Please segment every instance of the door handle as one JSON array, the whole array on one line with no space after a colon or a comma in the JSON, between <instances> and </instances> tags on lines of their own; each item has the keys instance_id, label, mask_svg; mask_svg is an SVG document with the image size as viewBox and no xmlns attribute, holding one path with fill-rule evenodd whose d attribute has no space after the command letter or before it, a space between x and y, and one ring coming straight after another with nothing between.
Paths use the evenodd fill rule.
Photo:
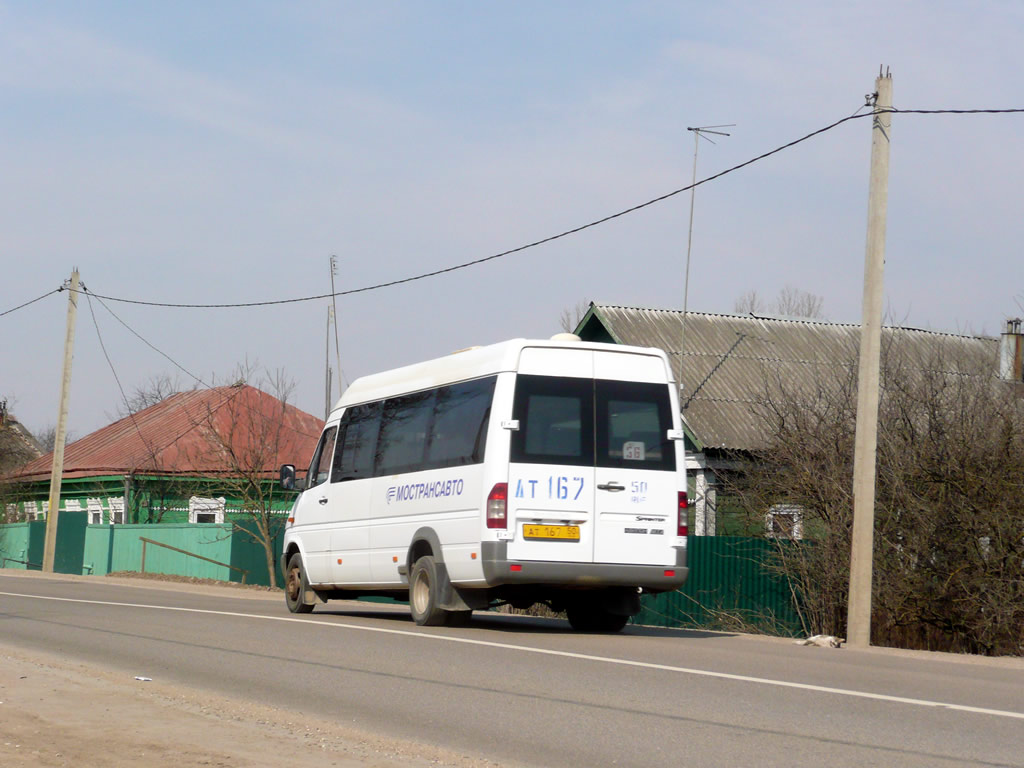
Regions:
<instances>
[{"instance_id":1,"label":"door handle","mask_svg":"<svg viewBox=\"0 0 1024 768\"><path fill-rule=\"evenodd\" d=\"M329 502L328 501L327 497L321 497L317 502L321 505L325 505Z\"/></svg>"},{"instance_id":2,"label":"door handle","mask_svg":"<svg viewBox=\"0 0 1024 768\"><path fill-rule=\"evenodd\" d=\"M625 486L619 484L614 482L610 482L603 484L598 484L596 489L607 491L616 492L625 490Z\"/></svg>"}]
</instances>

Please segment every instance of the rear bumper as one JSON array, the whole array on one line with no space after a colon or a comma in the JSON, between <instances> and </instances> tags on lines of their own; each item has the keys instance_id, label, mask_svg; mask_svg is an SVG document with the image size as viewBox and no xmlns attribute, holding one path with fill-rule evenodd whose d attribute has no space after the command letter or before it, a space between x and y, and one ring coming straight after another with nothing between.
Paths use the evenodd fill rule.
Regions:
<instances>
[{"instance_id":1,"label":"rear bumper","mask_svg":"<svg viewBox=\"0 0 1024 768\"><path fill-rule=\"evenodd\" d=\"M685 581L688 574L685 548L676 548L676 562L674 566L601 563L589 563L512 560L507 558L507 542L483 542L481 549L484 578L489 586L513 584L538 584L575 587L641 587L648 592L660 592L678 589ZM517 566L517 570L512 570L512 566Z\"/></svg>"}]
</instances>

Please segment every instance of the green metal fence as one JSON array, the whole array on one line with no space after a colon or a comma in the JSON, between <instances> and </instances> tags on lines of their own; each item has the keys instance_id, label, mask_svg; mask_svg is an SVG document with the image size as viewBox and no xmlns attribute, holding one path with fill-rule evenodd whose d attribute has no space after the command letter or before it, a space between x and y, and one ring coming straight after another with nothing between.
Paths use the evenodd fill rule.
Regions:
<instances>
[{"instance_id":1,"label":"green metal fence","mask_svg":"<svg viewBox=\"0 0 1024 768\"><path fill-rule=\"evenodd\" d=\"M141 569L143 537L219 562L214 563L161 547L148 547L146 553L146 572L229 581L241 581L241 571L248 572L247 583L265 585L270 583L263 546L232 524L187 524L88 525L85 538L82 572L89 574L103 574L120 571L137 571ZM275 567L280 555L281 543L279 537L275 543Z\"/></svg>"},{"instance_id":2,"label":"green metal fence","mask_svg":"<svg viewBox=\"0 0 1024 768\"><path fill-rule=\"evenodd\" d=\"M0 568L6 568L26 570L41 570L45 537L45 521L39 521L0 525Z\"/></svg>"},{"instance_id":3,"label":"green metal fence","mask_svg":"<svg viewBox=\"0 0 1024 768\"><path fill-rule=\"evenodd\" d=\"M803 633L788 582L770 569L770 563L776 544L754 537L720 536L716 537L690 537L688 547L689 578L682 588L674 592L642 597L643 609L633 623L664 627L763 632L783 636L796 636ZM177 524L85 525L85 513L61 513L54 569L62 573L106 574L111 572L141 570L143 537L210 559L203 560L153 545L146 552L146 571L227 581L240 581L240 570L248 571L247 583L270 585L263 547L232 524ZM38 569L42 561L46 522L0 525L0 567ZM280 536L275 546L275 567L280 557Z\"/></svg>"},{"instance_id":4,"label":"green metal fence","mask_svg":"<svg viewBox=\"0 0 1024 768\"><path fill-rule=\"evenodd\" d=\"M642 596L643 611L633 621L638 624L677 628L696 628L741 631L754 631L783 636L797 636L802 634L801 623L794 605L792 591L787 581L772 571L770 564L776 543L759 538L731 536L699 537L690 536L688 543L689 576L682 588L674 592Z\"/></svg>"}]
</instances>

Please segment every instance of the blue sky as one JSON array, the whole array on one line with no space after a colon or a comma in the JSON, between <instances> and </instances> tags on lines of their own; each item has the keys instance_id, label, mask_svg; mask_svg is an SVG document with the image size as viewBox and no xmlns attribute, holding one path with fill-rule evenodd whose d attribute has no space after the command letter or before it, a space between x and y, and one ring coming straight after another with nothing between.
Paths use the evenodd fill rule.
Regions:
<instances>
[{"instance_id":1,"label":"blue sky","mask_svg":"<svg viewBox=\"0 0 1024 768\"><path fill-rule=\"evenodd\" d=\"M87 287L96 294L155 301L201 303L257 301L327 293L330 254L339 256L338 289L362 287L479 258L565 230L684 186L692 174L693 140L686 126L737 123L730 137L700 147L698 177L722 170L857 111L883 63L891 68L897 108L1024 108L1024 5L1017 2L566 2L40 3L0 1L0 312L58 287L76 265ZM476 344L557 333L561 311L585 300L659 308L681 308L690 195L685 194L588 231L472 269L339 300L342 367L348 379ZM1024 177L1024 116L896 116L893 125L885 300L895 322L946 331L997 334L1006 316L1024 314L1024 223L1019 180ZM870 131L868 120L858 120L697 190L689 303L692 310L730 313L738 296L753 288L770 301L786 284L821 295L830 321L860 322ZM108 304L136 332L203 380L225 380L243 360L284 371L298 383L292 401L314 414L323 411L326 304L321 301L260 309L186 310ZM37 431L56 421L66 301L62 293L0 319L4 353L0 392L20 420ZM118 408L120 393L100 346L101 337L127 391L164 372L193 383L95 304L99 335L83 302L77 331L70 424L79 437L105 424Z\"/></svg>"}]
</instances>

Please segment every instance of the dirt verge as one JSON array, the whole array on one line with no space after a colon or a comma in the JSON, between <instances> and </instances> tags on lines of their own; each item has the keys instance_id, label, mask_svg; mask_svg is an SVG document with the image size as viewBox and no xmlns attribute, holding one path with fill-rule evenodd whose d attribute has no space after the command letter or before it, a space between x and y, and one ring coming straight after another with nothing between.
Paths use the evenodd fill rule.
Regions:
<instances>
[{"instance_id":1,"label":"dirt verge","mask_svg":"<svg viewBox=\"0 0 1024 768\"><path fill-rule=\"evenodd\" d=\"M137 679L130 675L75 663L40 652L28 652L0 643L0 765L11 768L181 768L196 766L219 768L321 768L326 765L341 768L392 768L396 766L455 766L459 768L494 767L494 763L473 759L432 747L360 733L327 721L294 718L287 712L249 702L224 698L182 687Z\"/></svg>"}]
</instances>

